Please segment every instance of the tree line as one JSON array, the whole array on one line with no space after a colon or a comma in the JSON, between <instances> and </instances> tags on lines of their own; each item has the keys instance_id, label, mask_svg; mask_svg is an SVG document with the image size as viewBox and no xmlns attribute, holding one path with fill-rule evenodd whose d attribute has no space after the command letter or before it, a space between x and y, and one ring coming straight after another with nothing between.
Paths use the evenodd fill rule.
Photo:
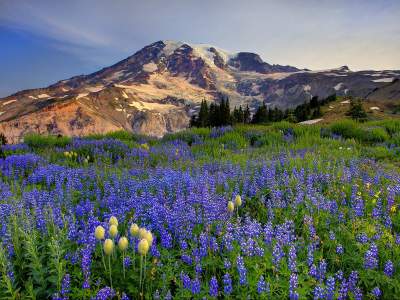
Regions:
<instances>
[{"instance_id":1,"label":"tree line","mask_svg":"<svg viewBox=\"0 0 400 300\"><path fill-rule=\"evenodd\" d=\"M222 98L220 103L211 103L209 106L205 100L202 101L198 115L193 115L189 124L193 127L215 127L235 124L240 123L247 124L251 122L251 114L248 104L244 110L240 105L238 109L236 106L232 112L231 112L228 98Z\"/></svg>"},{"instance_id":2,"label":"tree line","mask_svg":"<svg viewBox=\"0 0 400 300\"><path fill-rule=\"evenodd\" d=\"M190 124L193 127L214 127L230 125L241 123L244 124L258 124L283 121L284 120L291 122L300 122L317 118L322 116L321 106L336 100L336 93L320 101L316 95L308 102L302 104L293 109L288 109L282 110L277 107L272 108L267 107L265 103L258 107L252 117L250 111L248 104L244 109L242 106L237 107L235 106L232 112L231 112L228 98L222 98L219 103L212 103L209 105L204 99L201 103L200 109L198 114L192 116Z\"/></svg>"}]
</instances>

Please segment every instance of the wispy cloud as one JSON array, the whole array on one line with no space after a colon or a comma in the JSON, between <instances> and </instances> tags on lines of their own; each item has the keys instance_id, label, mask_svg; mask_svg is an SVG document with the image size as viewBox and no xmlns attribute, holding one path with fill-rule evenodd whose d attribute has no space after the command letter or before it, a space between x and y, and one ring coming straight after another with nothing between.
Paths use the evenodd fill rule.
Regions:
<instances>
[{"instance_id":1,"label":"wispy cloud","mask_svg":"<svg viewBox=\"0 0 400 300\"><path fill-rule=\"evenodd\" d=\"M161 39L174 39L200 43L208 43L233 50L257 51L267 60L273 63L291 64L301 67L317 68L332 67L347 63L354 69L373 68L400 68L400 58L398 54L400 50L400 2L396 0L377 1L355 0L319 1L315 0L293 1L286 0L278 1L259 0L247 1L231 0L207 1L159 0L139 1L120 0L116 1L102 0L73 0L65 1L43 0L3 0L0 4L0 24L47 37L53 47L73 54L85 60L91 60L100 63L108 57L116 57L130 54L148 43Z\"/></svg>"}]
</instances>

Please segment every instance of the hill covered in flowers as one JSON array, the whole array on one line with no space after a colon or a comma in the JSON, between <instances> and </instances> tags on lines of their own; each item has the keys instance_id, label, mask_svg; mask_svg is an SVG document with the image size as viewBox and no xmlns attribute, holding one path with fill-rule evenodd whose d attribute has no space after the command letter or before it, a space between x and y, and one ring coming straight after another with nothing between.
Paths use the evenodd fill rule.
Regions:
<instances>
[{"instance_id":1,"label":"hill covered in flowers","mask_svg":"<svg viewBox=\"0 0 400 300\"><path fill-rule=\"evenodd\" d=\"M2 222L0 226L0 298L12 299L281 299L398 299L400 294L400 121L358 123L342 121L325 127L276 123L270 126L247 126L193 129L166 136L162 139L152 139L123 132L79 138L27 136L23 144L2 146L0 162L0 211Z\"/></svg>"}]
</instances>

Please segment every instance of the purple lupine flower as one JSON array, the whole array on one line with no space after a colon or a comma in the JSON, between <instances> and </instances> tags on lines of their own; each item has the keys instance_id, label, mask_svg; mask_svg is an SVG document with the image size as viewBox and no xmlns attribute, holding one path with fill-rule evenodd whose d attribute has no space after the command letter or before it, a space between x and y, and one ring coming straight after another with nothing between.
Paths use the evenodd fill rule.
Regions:
<instances>
[{"instance_id":1,"label":"purple lupine flower","mask_svg":"<svg viewBox=\"0 0 400 300\"><path fill-rule=\"evenodd\" d=\"M359 243L363 244L367 243L369 239L368 240L368 236L365 233L361 233L357 235L356 239Z\"/></svg>"},{"instance_id":2,"label":"purple lupine flower","mask_svg":"<svg viewBox=\"0 0 400 300\"><path fill-rule=\"evenodd\" d=\"M391 277L393 276L394 272L394 266L392 261L390 260L388 260L385 264L384 268L384 272L386 276Z\"/></svg>"},{"instance_id":3,"label":"purple lupine flower","mask_svg":"<svg viewBox=\"0 0 400 300\"><path fill-rule=\"evenodd\" d=\"M240 285L246 285L247 283L247 270L244 264L243 258L239 255L237 259L237 268L239 276L239 281Z\"/></svg>"},{"instance_id":4,"label":"purple lupine flower","mask_svg":"<svg viewBox=\"0 0 400 300\"><path fill-rule=\"evenodd\" d=\"M347 283L348 285L348 289L354 293L355 290L357 285L358 279L358 272L356 271L352 271L349 276Z\"/></svg>"},{"instance_id":5,"label":"purple lupine flower","mask_svg":"<svg viewBox=\"0 0 400 300\"><path fill-rule=\"evenodd\" d=\"M295 300L299 298L298 294L296 291L298 284L298 277L296 273L292 273L290 276L289 283L289 296L290 300Z\"/></svg>"},{"instance_id":6,"label":"purple lupine flower","mask_svg":"<svg viewBox=\"0 0 400 300\"><path fill-rule=\"evenodd\" d=\"M361 289L358 287L356 287L353 292L354 296L354 299L357 300L362 300L363 296Z\"/></svg>"},{"instance_id":7,"label":"purple lupine flower","mask_svg":"<svg viewBox=\"0 0 400 300\"><path fill-rule=\"evenodd\" d=\"M258 294L260 294L268 292L267 282L266 284L264 277L261 275L258 281L257 286L257 290Z\"/></svg>"},{"instance_id":8,"label":"purple lupine flower","mask_svg":"<svg viewBox=\"0 0 400 300\"><path fill-rule=\"evenodd\" d=\"M131 264L131 258L129 256L125 256L127 257L124 257L123 263L125 267L125 268L129 268L129 267Z\"/></svg>"},{"instance_id":9,"label":"purple lupine flower","mask_svg":"<svg viewBox=\"0 0 400 300\"><path fill-rule=\"evenodd\" d=\"M323 258L320 262L317 275L319 281L322 282L325 278L326 271L327 267L327 264L325 260Z\"/></svg>"},{"instance_id":10,"label":"purple lupine flower","mask_svg":"<svg viewBox=\"0 0 400 300\"><path fill-rule=\"evenodd\" d=\"M209 295L212 297L217 297L218 295L218 284L217 280L215 276L213 276L210 281Z\"/></svg>"},{"instance_id":11,"label":"purple lupine flower","mask_svg":"<svg viewBox=\"0 0 400 300\"><path fill-rule=\"evenodd\" d=\"M95 298L95 300L107 300L111 299L116 296L116 294L114 290L109 287L105 287L98 291L98 292Z\"/></svg>"},{"instance_id":12,"label":"purple lupine flower","mask_svg":"<svg viewBox=\"0 0 400 300\"><path fill-rule=\"evenodd\" d=\"M201 284L199 279L197 278L196 278L192 281L191 290L192 294L195 295L200 293L201 289Z\"/></svg>"},{"instance_id":13,"label":"purple lupine flower","mask_svg":"<svg viewBox=\"0 0 400 300\"><path fill-rule=\"evenodd\" d=\"M272 256L273 254L273 263L276 268L279 269L279 267L281 260L284 256L284 252L282 248L282 247L278 241L274 246Z\"/></svg>"},{"instance_id":14,"label":"purple lupine flower","mask_svg":"<svg viewBox=\"0 0 400 300\"><path fill-rule=\"evenodd\" d=\"M327 278L326 287L325 293L326 297L327 300L332 300L334 299L335 287L335 278L331 276Z\"/></svg>"},{"instance_id":15,"label":"purple lupine flower","mask_svg":"<svg viewBox=\"0 0 400 300\"><path fill-rule=\"evenodd\" d=\"M180 242L180 246L181 250L185 251L186 250L188 249L188 245L186 241L187 240L181 240Z\"/></svg>"},{"instance_id":16,"label":"purple lupine flower","mask_svg":"<svg viewBox=\"0 0 400 300\"><path fill-rule=\"evenodd\" d=\"M308 275L316 279L318 279L318 272L316 267L315 264L312 264L309 270Z\"/></svg>"},{"instance_id":17,"label":"purple lupine flower","mask_svg":"<svg viewBox=\"0 0 400 300\"><path fill-rule=\"evenodd\" d=\"M153 296L153 300L160 300L160 293L158 289L154 292Z\"/></svg>"},{"instance_id":18,"label":"purple lupine flower","mask_svg":"<svg viewBox=\"0 0 400 300\"><path fill-rule=\"evenodd\" d=\"M224 262L224 268L226 269L230 269L231 267L231 262L227 259L225 259Z\"/></svg>"},{"instance_id":19,"label":"purple lupine flower","mask_svg":"<svg viewBox=\"0 0 400 300\"><path fill-rule=\"evenodd\" d=\"M191 280L189 276L182 271L180 275L180 278L182 282L184 290L185 289L190 289L191 287Z\"/></svg>"},{"instance_id":20,"label":"purple lupine flower","mask_svg":"<svg viewBox=\"0 0 400 300\"><path fill-rule=\"evenodd\" d=\"M171 292L172 291L168 290L164 299L165 300L172 300L172 297Z\"/></svg>"},{"instance_id":21,"label":"purple lupine flower","mask_svg":"<svg viewBox=\"0 0 400 300\"><path fill-rule=\"evenodd\" d=\"M62 282L61 289L60 293L63 300L67 300L68 299L68 295L70 292L70 285L71 279L69 274L66 274L63 279Z\"/></svg>"},{"instance_id":22,"label":"purple lupine flower","mask_svg":"<svg viewBox=\"0 0 400 300\"><path fill-rule=\"evenodd\" d=\"M226 273L223 277L224 290L224 294L226 295L230 295L231 294L233 290L232 285L232 281L230 276L229 273Z\"/></svg>"},{"instance_id":23,"label":"purple lupine flower","mask_svg":"<svg viewBox=\"0 0 400 300\"><path fill-rule=\"evenodd\" d=\"M342 270L338 270L335 275L336 280L340 282L341 281L343 280L343 272Z\"/></svg>"},{"instance_id":24,"label":"purple lupine flower","mask_svg":"<svg viewBox=\"0 0 400 300\"><path fill-rule=\"evenodd\" d=\"M379 287L375 287L371 292L372 295L376 298L380 298L380 297L382 294L381 289L380 291Z\"/></svg>"},{"instance_id":25,"label":"purple lupine flower","mask_svg":"<svg viewBox=\"0 0 400 300\"><path fill-rule=\"evenodd\" d=\"M90 289L89 276L90 278L91 255L91 251L89 247L85 247L87 248L82 249L81 253L82 257L81 262L81 266L84 279L83 284L83 289Z\"/></svg>"},{"instance_id":26,"label":"purple lupine flower","mask_svg":"<svg viewBox=\"0 0 400 300\"><path fill-rule=\"evenodd\" d=\"M202 272L202 267L200 263L197 263L195 267L195 271L197 275L200 275Z\"/></svg>"},{"instance_id":27,"label":"purple lupine flower","mask_svg":"<svg viewBox=\"0 0 400 300\"><path fill-rule=\"evenodd\" d=\"M344 250L342 245L340 244L338 244L336 248L336 253L340 255L344 253Z\"/></svg>"},{"instance_id":28,"label":"purple lupine flower","mask_svg":"<svg viewBox=\"0 0 400 300\"><path fill-rule=\"evenodd\" d=\"M186 254L182 254L181 256L181 260L188 265L191 265L192 264L192 260L191 256L190 256Z\"/></svg>"},{"instance_id":29,"label":"purple lupine flower","mask_svg":"<svg viewBox=\"0 0 400 300\"><path fill-rule=\"evenodd\" d=\"M273 227L271 222L269 222L265 225L264 230L264 242L268 245L270 245L272 241L274 230L273 232Z\"/></svg>"},{"instance_id":30,"label":"purple lupine flower","mask_svg":"<svg viewBox=\"0 0 400 300\"><path fill-rule=\"evenodd\" d=\"M296 263L297 257L296 250L295 246L292 245L289 250L288 265L290 271L292 272L296 272L297 270Z\"/></svg>"},{"instance_id":31,"label":"purple lupine flower","mask_svg":"<svg viewBox=\"0 0 400 300\"><path fill-rule=\"evenodd\" d=\"M396 236L395 243L398 245L400 245L400 234L397 234L396 232Z\"/></svg>"},{"instance_id":32,"label":"purple lupine flower","mask_svg":"<svg viewBox=\"0 0 400 300\"><path fill-rule=\"evenodd\" d=\"M366 251L364 258L364 265L365 269L373 269L377 268L378 264L378 249L375 243L371 243L369 250Z\"/></svg>"},{"instance_id":33,"label":"purple lupine flower","mask_svg":"<svg viewBox=\"0 0 400 300\"><path fill-rule=\"evenodd\" d=\"M127 294L123 292L121 298L121 300L130 300L130 298L126 295ZM155 291L158 292L158 290Z\"/></svg>"},{"instance_id":34,"label":"purple lupine flower","mask_svg":"<svg viewBox=\"0 0 400 300\"><path fill-rule=\"evenodd\" d=\"M348 289L348 284L345 278L344 278L341 283L339 291L338 300L343 300L347 299Z\"/></svg>"},{"instance_id":35,"label":"purple lupine flower","mask_svg":"<svg viewBox=\"0 0 400 300\"><path fill-rule=\"evenodd\" d=\"M320 285L316 285L318 286L315 286L313 293L313 298L314 300L323 299L325 298L324 291L324 290Z\"/></svg>"},{"instance_id":36,"label":"purple lupine flower","mask_svg":"<svg viewBox=\"0 0 400 300\"><path fill-rule=\"evenodd\" d=\"M307 247L307 263L309 267L313 264L314 260L314 248L313 244L310 243Z\"/></svg>"}]
</instances>

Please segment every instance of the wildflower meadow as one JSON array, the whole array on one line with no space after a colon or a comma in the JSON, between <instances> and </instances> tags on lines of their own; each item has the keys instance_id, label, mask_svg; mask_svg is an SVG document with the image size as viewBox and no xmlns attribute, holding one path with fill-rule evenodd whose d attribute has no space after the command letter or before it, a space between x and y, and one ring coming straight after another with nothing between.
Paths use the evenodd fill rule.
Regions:
<instances>
[{"instance_id":1,"label":"wildflower meadow","mask_svg":"<svg viewBox=\"0 0 400 300\"><path fill-rule=\"evenodd\" d=\"M2 146L0 162L0 295L1 299L367 299L400 299L400 121L369 122L361 124L350 121L341 121L327 126L298 125L282 122L267 126L244 126L191 129L157 139L122 132L78 138L27 136L24 143Z\"/></svg>"}]
</instances>

